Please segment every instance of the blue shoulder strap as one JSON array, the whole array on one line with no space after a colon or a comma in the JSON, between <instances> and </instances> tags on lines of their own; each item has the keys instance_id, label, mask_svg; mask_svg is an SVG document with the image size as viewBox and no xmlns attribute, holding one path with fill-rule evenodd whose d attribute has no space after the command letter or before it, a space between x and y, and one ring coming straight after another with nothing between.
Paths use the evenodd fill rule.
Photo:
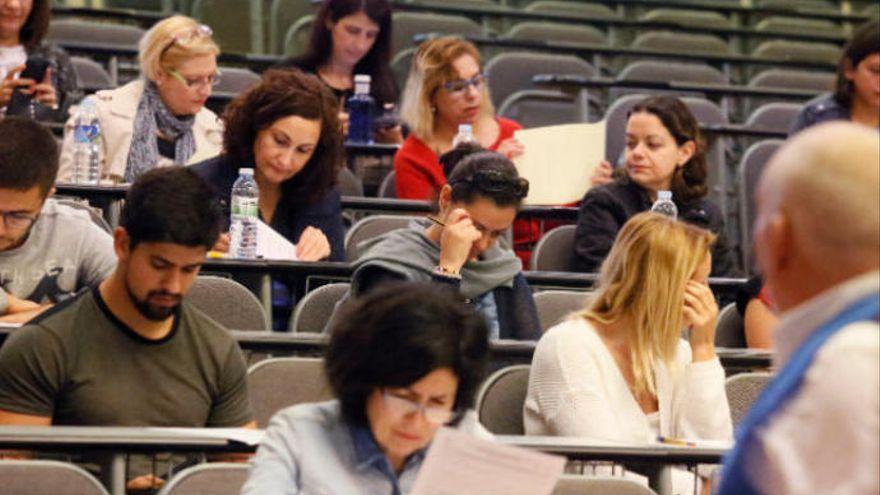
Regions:
<instances>
[{"instance_id":1,"label":"blue shoulder strap","mask_svg":"<svg viewBox=\"0 0 880 495\"><path fill-rule=\"evenodd\" d=\"M723 478L716 495L760 495L759 491L755 489L745 470L745 456L758 428L767 422L799 389L806 373L822 346L841 329L856 321L876 320L880 314L880 294L874 293L855 302L835 318L812 333L793 355L786 367L780 371L773 381L769 383L739 426L734 450L726 457L723 470Z\"/></svg>"}]
</instances>

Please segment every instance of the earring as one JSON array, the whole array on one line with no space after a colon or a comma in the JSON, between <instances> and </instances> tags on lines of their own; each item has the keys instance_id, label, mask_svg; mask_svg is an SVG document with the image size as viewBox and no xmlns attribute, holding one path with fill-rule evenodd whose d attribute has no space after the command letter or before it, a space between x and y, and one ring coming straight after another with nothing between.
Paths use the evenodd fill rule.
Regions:
<instances>
[{"instance_id":1,"label":"earring","mask_svg":"<svg viewBox=\"0 0 880 495\"><path fill-rule=\"evenodd\" d=\"M438 111L437 110L436 106L431 106L431 110L432 114L434 114Z\"/></svg>"}]
</instances>

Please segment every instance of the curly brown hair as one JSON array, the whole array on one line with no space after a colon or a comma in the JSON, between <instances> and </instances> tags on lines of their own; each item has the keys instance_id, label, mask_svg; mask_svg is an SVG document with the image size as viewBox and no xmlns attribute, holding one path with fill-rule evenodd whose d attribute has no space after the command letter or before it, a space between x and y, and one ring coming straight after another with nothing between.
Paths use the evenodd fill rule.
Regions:
<instances>
[{"instance_id":1,"label":"curly brown hair","mask_svg":"<svg viewBox=\"0 0 880 495\"><path fill-rule=\"evenodd\" d=\"M688 202L702 198L708 193L707 181L707 162L705 154L706 146L697 121L686 105L680 99L670 96L652 96L637 102L626 118L637 113L648 113L656 116L673 137L679 146L691 141L695 142L695 150L692 157L683 165L675 169L671 180L671 190L675 199L682 202Z\"/></svg>"},{"instance_id":2,"label":"curly brown hair","mask_svg":"<svg viewBox=\"0 0 880 495\"><path fill-rule=\"evenodd\" d=\"M291 116L298 116L308 120L321 120L321 131L319 141L312 157L301 171L281 185L283 203L312 203L318 201L335 185L339 168L343 160L343 145L338 118L338 103L331 92L317 77L292 69L271 69L264 72L261 83L236 97L226 108L223 118L225 124L224 139L224 151L228 158L225 162L238 167L248 167L254 164L254 143L259 132L270 127L275 121Z\"/></svg>"}]
</instances>

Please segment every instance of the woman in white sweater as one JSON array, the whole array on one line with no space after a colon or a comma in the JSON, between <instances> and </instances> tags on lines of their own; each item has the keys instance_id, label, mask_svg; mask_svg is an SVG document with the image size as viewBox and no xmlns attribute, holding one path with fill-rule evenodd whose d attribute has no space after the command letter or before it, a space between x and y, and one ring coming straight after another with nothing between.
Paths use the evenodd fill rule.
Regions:
<instances>
[{"instance_id":1,"label":"woman in white sweater","mask_svg":"<svg viewBox=\"0 0 880 495\"><path fill-rule=\"evenodd\" d=\"M714 332L718 309L707 281L711 265L710 249L715 237L709 232L649 211L632 217L621 230L601 270L599 289L586 309L547 331L538 343L533 359L524 413L526 434L588 437L595 440L634 443L656 442L658 435L696 439L727 440L732 438L732 424L724 386L725 375L714 350ZM689 342L680 339L684 328L688 328Z\"/></svg>"}]
</instances>

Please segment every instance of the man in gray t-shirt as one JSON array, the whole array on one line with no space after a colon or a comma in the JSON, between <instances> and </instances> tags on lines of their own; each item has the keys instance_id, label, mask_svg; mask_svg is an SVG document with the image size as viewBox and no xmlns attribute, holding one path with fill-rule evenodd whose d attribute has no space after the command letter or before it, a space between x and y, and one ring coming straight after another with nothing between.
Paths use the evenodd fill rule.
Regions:
<instances>
[{"instance_id":1,"label":"man in gray t-shirt","mask_svg":"<svg viewBox=\"0 0 880 495\"><path fill-rule=\"evenodd\" d=\"M53 187L58 167L58 147L50 132L32 120L11 117L0 121L0 192L0 322L23 322L84 287L97 284L111 273L116 263L111 236L92 221L88 212L47 198Z\"/></svg>"},{"instance_id":2,"label":"man in gray t-shirt","mask_svg":"<svg viewBox=\"0 0 880 495\"><path fill-rule=\"evenodd\" d=\"M247 393L245 361L235 341L221 326L182 300L219 234L221 211L207 185L192 171L178 166L147 171L129 190L118 227L114 233L114 248L119 262L111 275L97 286L51 308L12 334L0 351L0 424L230 427L254 425Z\"/></svg>"}]
</instances>

